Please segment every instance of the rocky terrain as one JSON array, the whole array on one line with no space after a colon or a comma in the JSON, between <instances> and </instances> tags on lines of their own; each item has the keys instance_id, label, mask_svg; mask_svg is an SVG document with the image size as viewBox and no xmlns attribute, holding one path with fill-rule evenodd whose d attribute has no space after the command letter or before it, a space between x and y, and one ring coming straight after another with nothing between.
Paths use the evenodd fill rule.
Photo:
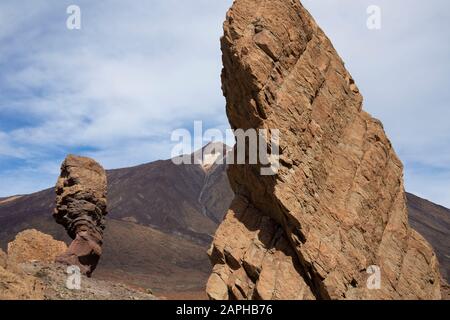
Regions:
<instances>
[{"instance_id":1,"label":"rocky terrain","mask_svg":"<svg viewBox=\"0 0 450 320\"><path fill-rule=\"evenodd\" d=\"M55 240L50 236L35 230L26 230L17 236L15 240L8 244L8 255L0 249L0 300L20 300L24 299L31 300L150 300L156 299L149 290L135 289L117 282L97 280L80 275L79 288L68 287L67 283L68 279L67 266L55 262L55 258L66 250L67 246L62 242Z\"/></svg>"},{"instance_id":2,"label":"rocky terrain","mask_svg":"<svg viewBox=\"0 0 450 320\"><path fill-rule=\"evenodd\" d=\"M427 241L409 226L403 180L403 167L384 131L381 123L362 110L362 97L352 77L329 40L300 2L288 0L236 0L227 15L221 44L223 56L222 86L226 102L227 115L232 128L280 130L281 167L274 176L260 176L261 165L229 165L228 174L235 198L224 220L219 227L209 253L214 269L206 287L210 299L441 299L440 275L436 255ZM366 285L371 266L379 267L382 284L375 290ZM268 151L275 147L266 142Z\"/></svg>"}]
</instances>

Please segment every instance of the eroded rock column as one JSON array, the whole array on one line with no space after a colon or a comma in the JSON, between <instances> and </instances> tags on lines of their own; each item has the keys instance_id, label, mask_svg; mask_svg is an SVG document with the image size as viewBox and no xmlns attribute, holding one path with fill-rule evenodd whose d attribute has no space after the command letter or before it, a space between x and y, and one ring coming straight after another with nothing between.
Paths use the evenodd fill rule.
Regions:
<instances>
[{"instance_id":1,"label":"eroded rock column","mask_svg":"<svg viewBox=\"0 0 450 320\"><path fill-rule=\"evenodd\" d=\"M65 227L68 234L73 240L67 251L62 255L58 257L56 261L62 263L79 266L83 273L90 276L95 269L102 253L103 233L105 226L105 216L107 213L107 179L105 170L96 162L89 158L69 155L62 164L61 173L56 186L56 208L54 214L55 221Z\"/></svg>"}]
</instances>

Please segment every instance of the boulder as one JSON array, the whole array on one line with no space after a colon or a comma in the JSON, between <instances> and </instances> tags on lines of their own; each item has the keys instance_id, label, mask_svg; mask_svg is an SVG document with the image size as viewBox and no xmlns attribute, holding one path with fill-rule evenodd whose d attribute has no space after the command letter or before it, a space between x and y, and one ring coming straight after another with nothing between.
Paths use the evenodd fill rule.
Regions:
<instances>
[{"instance_id":1,"label":"boulder","mask_svg":"<svg viewBox=\"0 0 450 320\"><path fill-rule=\"evenodd\" d=\"M34 229L26 230L18 234L13 241L8 244L8 258L16 263L23 263L32 261L51 262L55 262L56 257L67 251L67 246L64 242L55 240L52 236L45 234Z\"/></svg>"}]
</instances>

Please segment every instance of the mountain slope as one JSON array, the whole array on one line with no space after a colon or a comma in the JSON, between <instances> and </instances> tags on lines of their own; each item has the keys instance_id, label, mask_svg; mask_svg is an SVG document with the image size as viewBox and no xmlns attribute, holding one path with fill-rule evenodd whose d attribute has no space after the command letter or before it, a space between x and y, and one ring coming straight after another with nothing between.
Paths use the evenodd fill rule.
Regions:
<instances>
[{"instance_id":1,"label":"mountain slope","mask_svg":"<svg viewBox=\"0 0 450 320\"><path fill-rule=\"evenodd\" d=\"M441 274L448 282L450 278L450 243L449 239L450 227L450 209L435 204L427 200L418 197L412 194L407 193L407 200L409 212L409 219L411 226L426 238L432 245L437 255L440 265Z\"/></svg>"},{"instance_id":2,"label":"mountain slope","mask_svg":"<svg viewBox=\"0 0 450 320\"><path fill-rule=\"evenodd\" d=\"M177 232L205 243L210 241L210 236L215 228L210 219L203 214L198 198L206 178L206 174L199 165L184 165L178 166L169 161L158 161L153 163L123 170L115 170L108 172L109 190L109 205L111 217L117 219L126 220L153 227L168 232Z\"/></svg>"}]
</instances>

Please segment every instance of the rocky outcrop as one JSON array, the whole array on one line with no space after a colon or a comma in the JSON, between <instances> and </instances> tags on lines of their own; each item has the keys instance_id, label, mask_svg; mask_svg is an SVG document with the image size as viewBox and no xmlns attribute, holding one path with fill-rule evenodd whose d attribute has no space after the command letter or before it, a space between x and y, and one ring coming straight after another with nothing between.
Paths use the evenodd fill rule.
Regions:
<instances>
[{"instance_id":1,"label":"rocky outcrop","mask_svg":"<svg viewBox=\"0 0 450 320\"><path fill-rule=\"evenodd\" d=\"M8 258L12 260L16 263L20 263L29 262L35 260L43 262L54 262L57 256L61 255L67 250L67 246L64 242L55 240L52 236L43 233L33 229L29 230L26 230L18 234L14 240L8 244Z\"/></svg>"},{"instance_id":2,"label":"rocky outcrop","mask_svg":"<svg viewBox=\"0 0 450 320\"><path fill-rule=\"evenodd\" d=\"M19 262L23 262L29 258L38 256L43 257L37 252L32 252L44 248L49 248L45 245L41 247L43 243L40 241L27 241L30 240L36 240L36 237L29 237L30 233L25 231L17 236L15 242L8 244L8 250L13 256L9 256L0 249L0 300L40 300L44 298L43 289L43 284L37 279L24 273L18 264ZM49 236L48 237L53 240L53 238ZM27 246L31 244L31 248ZM22 249L23 253L20 252Z\"/></svg>"},{"instance_id":3,"label":"rocky outcrop","mask_svg":"<svg viewBox=\"0 0 450 320\"><path fill-rule=\"evenodd\" d=\"M435 254L429 244L409 226L403 182L403 167L385 134L381 123L362 110L362 97L355 83L329 40L298 1L286 0L236 0L227 15L222 42L223 62L222 85L227 104L227 113L232 129L280 129L280 168L274 176L260 176L261 165L230 165L227 173L236 198L219 229L209 252L214 269L207 286L207 293L211 299L437 299L441 298L438 265ZM380 286L367 284L369 272L380 270Z\"/></svg>"},{"instance_id":4,"label":"rocky outcrop","mask_svg":"<svg viewBox=\"0 0 450 320\"><path fill-rule=\"evenodd\" d=\"M67 231L69 236L74 239L67 251L62 255L57 258L57 262L79 266L84 274L90 276L95 269L102 253L103 233L105 226L105 216L107 213L107 202L106 198L107 190L107 180L105 170L96 162L89 158L69 155L62 164L61 173L56 186L56 208L54 214L55 221L64 226Z\"/></svg>"},{"instance_id":5,"label":"rocky outcrop","mask_svg":"<svg viewBox=\"0 0 450 320\"><path fill-rule=\"evenodd\" d=\"M278 299L314 299L314 295L303 279L299 270L296 255L280 225L267 216L261 215L256 209L249 207L248 201L243 197L236 196L230 210L216 233L214 243L209 254L212 260L218 262L214 267L213 272L207 284L207 292L210 298L217 300L232 299L261 299L265 300Z\"/></svg>"}]
</instances>

